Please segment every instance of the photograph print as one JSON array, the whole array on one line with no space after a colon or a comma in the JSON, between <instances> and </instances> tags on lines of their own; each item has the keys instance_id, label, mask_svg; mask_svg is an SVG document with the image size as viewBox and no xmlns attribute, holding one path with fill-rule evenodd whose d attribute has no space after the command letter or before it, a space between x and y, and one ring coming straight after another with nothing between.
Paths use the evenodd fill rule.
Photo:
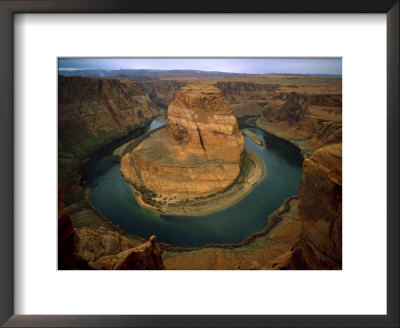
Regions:
<instances>
[{"instance_id":1,"label":"photograph print","mask_svg":"<svg viewBox=\"0 0 400 328\"><path fill-rule=\"evenodd\" d=\"M58 58L58 270L342 270L342 58L102 58Z\"/></svg>"}]
</instances>

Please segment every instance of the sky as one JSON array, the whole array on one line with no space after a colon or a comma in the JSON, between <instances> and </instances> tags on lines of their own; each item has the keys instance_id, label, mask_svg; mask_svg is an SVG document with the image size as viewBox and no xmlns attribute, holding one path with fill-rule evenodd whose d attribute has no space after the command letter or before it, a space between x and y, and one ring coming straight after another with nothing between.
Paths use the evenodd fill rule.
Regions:
<instances>
[{"instance_id":1,"label":"sky","mask_svg":"<svg viewBox=\"0 0 400 328\"><path fill-rule=\"evenodd\" d=\"M59 70L94 69L114 70L123 69L150 69L177 70L181 69L190 70L218 71L223 72L243 73L254 74L278 73L293 74L342 74L342 58L59 58Z\"/></svg>"}]
</instances>

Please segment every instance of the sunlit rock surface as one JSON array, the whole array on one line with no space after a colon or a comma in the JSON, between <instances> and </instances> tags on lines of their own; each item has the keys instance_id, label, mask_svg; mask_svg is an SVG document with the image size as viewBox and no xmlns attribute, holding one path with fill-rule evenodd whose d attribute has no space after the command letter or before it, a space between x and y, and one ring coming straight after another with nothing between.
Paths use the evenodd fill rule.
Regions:
<instances>
[{"instance_id":1,"label":"sunlit rock surface","mask_svg":"<svg viewBox=\"0 0 400 328\"><path fill-rule=\"evenodd\" d=\"M127 181L144 194L151 193L150 197L158 197L162 199L175 199L180 200L207 196L222 190L234 182L240 171L240 164L244 148L244 140L231 109L224 99L220 90L214 86L206 83L185 86L176 93L174 101L169 105L166 128L157 131L138 145L135 149L124 155L121 161L121 172Z\"/></svg>"}]
</instances>

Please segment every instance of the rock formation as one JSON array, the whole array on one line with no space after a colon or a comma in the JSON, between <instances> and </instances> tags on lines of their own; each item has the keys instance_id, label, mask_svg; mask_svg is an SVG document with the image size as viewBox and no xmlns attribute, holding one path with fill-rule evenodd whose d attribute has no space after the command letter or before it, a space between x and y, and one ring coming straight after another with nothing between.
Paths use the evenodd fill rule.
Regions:
<instances>
[{"instance_id":1,"label":"rock formation","mask_svg":"<svg viewBox=\"0 0 400 328\"><path fill-rule=\"evenodd\" d=\"M76 234L75 243L75 253L79 254L88 261L93 262L97 261L98 259L102 257L116 254L134 247L135 246L127 237L122 235L116 231L109 230L102 226L97 228L88 227L76 228L75 230Z\"/></svg>"},{"instance_id":2,"label":"rock formation","mask_svg":"<svg viewBox=\"0 0 400 328\"><path fill-rule=\"evenodd\" d=\"M83 270L100 269L125 270L148 269L156 270L160 269L164 269L162 258L162 252L156 242L156 236L151 236L148 242L135 245L125 236L116 231L109 230L102 226L98 228L86 227L74 229L71 219L62 200L62 193L60 187L58 193L58 269L63 270Z\"/></svg>"},{"instance_id":3,"label":"rock formation","mask_svg":"<svg viewBox=\"0 0 400 328\"><path fill-rule=\"evenodd\" d=\"M163 106L168 107L173 100L177 91L183 86L187 85L187 82L180 81L174 80L157 80L151 81L142 82L145 92L149 95L150 99L155 103Z\"/></svg>"},{"instance_id":4,"label":"rock formation","mask_svg":"<svg viewBox=\"0 0 400 328\"><path fill-rule=\"evenodd\" d=\"M159 270L164 268L162 257L162 251L156 243L156 239L155 236L151 236L149 241L133 248L128 249L115 255L107 256L101 258L95 262L89 264L95 269L118 270Z\"/></svg>"},{"instance_id":5,"label":"rock formation","mask_svg":"<svg viewBox=\"0 0 400 328\"><path fill-rule=\"evenodd\" d=\"M113 270L157 269L164 269L162 258L162 251L156 243L156 236L151 236L149 241L136 246L126 237L115 231L111 231L102 227L95 229L90 227L76 228L75 252L88 262L89 266L94 269Z\"/></svg>"},{"instance_id":6,"label":"rock formation","mask_svg":"<svg viewBox=\"0 0 400 328\"><path fill-rule=\"evenodd\" d=\"M341 269L342 263L342 144L337 144L324 147L314 152L312 156L303 162L302 179L299 192L299 211L302 228L301 236L299 241L290 252L284 254L270 263L271 267L277 269Z\"/></svg>"},{"instance_id":7,"label":"rock formation","mask_svg":"<svg viewBox=\"0 0 400 328\"><path fill-rule=\"evenodd\" d=\"M156 132L142 142L129 153L125 154L121 161L121 171L126 180L142 193L144 202L148 202L147 195L151 198L183 200L206 196L222 190L234 182L240 171L240 165L244 147L244 140L229 106L225 101L220 90L209 84L186 85L176 93L174 101L169 105L166 128Z\"/></svg>"},{"instance_id":8,"label":"rock formation","mask_svg":"<svg viewBox=\"0 0 400 328\"><path fill-rule=\"evenodd\" d=\"M59 269L68 269L73 267L74 247L74 231L71 220L68 214L62 201L62 194L60 186L58 192L58 265Z\"/></svg>"},{"instance_id":9,"label":"rock formation","mask_svg":"<svg viewBox=\"0 0 400 328\"><path fill-rule=\"evenodd\" d=\"M74 244L75 232L72 223L71 219L67 211L62 199L62 192L60 186L58 189L58 269L63 270L87 269L91 269L87 261L80 256L74 253Z\"/></svg>"},{"instance_id":10,"label":"rock formation","mask_svg":"<svg viewBox=\"0 0 400 328\"><path fill-rule=\"evenodd\" d=\"M261 115L267 102L272 96L274 92L279 86L278 84L270 84L239 81L220 81L215 84L216 86L221 89L224 97L232 109L233 113L236 117L242 117L248 115Z\"/></svg>"},{"instance_id":11,"label":"rock formation","mask_svg":"<svg viewBox=\"0 0 400 328\"><path fill-rule=\"evenodd\" d=\"M293 142L301 148L307 150L309 155L315 150L329 144L341 143L342 139L342 121L341 108L342 104L341 95L335 94L312 94L292 92L286 92L276 91L274 95L265 107L260 120L257 122L260 127L270 132Z\"/></svg>"},{"instance_id":12,"label":"rock formation","mask_svg":"<svg viewBox=\"0 0 400 328\"><path fill-rule=\"evenodd\" d=\"M70 77L59 76L58 83L59 148L64 151L68 151L77 156L82 155L90 149L124 134L138 126L150 122L152 118L160 112L160 108L152 102L140 83L126 80L78 76Z\"/></svg>"}]
</instances>

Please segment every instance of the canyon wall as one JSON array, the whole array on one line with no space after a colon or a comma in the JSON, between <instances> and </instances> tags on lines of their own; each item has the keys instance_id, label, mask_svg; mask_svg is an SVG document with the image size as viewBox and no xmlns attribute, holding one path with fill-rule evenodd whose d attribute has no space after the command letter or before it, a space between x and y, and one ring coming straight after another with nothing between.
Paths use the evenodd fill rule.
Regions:
<instances>
[{"instance_id":1,"label":"canyon wall","mask_svg":"<svg viewBox=\"0 0 400 328\"><path fill-rule=\"evenodd\" d=\"M240 81L220 81L215 84L222 92L224 97L232 109L233 114L237 117L241 117L249 115L261 115L268 101L272 96L274 92L279 86L279 84L270 84Z\"/></svg>"},{"instance_id":2,"label":"canyon wall","mask_svg":"<svg viewBox=\"0 0 400 328\"><path fill-rule=\"evenodd\" d=\"M197 84L184 87L177 92L174 101L169 105L166 128L154 133L129 153L125 154L121 161L121 171L126 180L142 193L143 201L148 202L147 194L151 198L159 198L165 200L181 200L207 196L222 190L234 182L240 171L240 165L244 147L244 140L229 106L224 100L220 90L209 84Z\"/></svg>"},{"instance_id":3,"label":"canyon wall","mask_svg":"<svg viewBox=\"0 0 400 328\"><path fill-rule=\"evenodd\" d=\"M274 95L265 107L260 119L256 122L260 127L279 136L289 140L296 144L301 148L307 150L308 156L315 150L326 145L341 143L342 139L342 97L338 94L310 94L304 93L276 91Z\"/></svg>"},{"instance_id":4,"label":"canyon wall","mask_svg":"<svg viewBox=\"0 0 400 328\"><path fill-rule=\"evenodd\" d=\"M324 147L314 152L312 156L303 162L302 179L299 191L299 213L301 221L301 235L300 239L291 251L274 260L270 264L271 268L278 269L341 269L342 265L342 144L336 144Z\"/></svg>"},{"instance_id":5,"label":"canyon wall","mask_svg":"<svg viewBox=\"0 0 400 328\"><path fill-rule=\"evenodd\" d=\"M64 204L62 200L62 192L60 186L58 189L58 269L72 269L75 267L74 258L74 229L72 224L71 219L67 212Z\"/></svg>"},{"instance_id":6,"label":"canyon wall","mask_svg":"<svg viewBox=\"0 0 400 328\"><path fill-rule=\"evenodd\" d=\"M188 82L175 80L156 80L154 81L147 81L141 83L145 91L149 96L152 101L157 104L166 108L168 107L173 100L177 91L182 87L188 84Z\"/></svg>"},{"instance_id":7,"label":"canyon wall","mask_svg":"<svg viewBox=\"0 0 400 328\"><path fill-rule=\"evenodd\" d=\"M58 76L58 121L59 149L79 157L91 149L124 134L141 125L149 122L160 112L160 108L152 102L140 83L126 80L91 77L82 77L78 76L68 77Z\"/></svg>"}]
</instances>

